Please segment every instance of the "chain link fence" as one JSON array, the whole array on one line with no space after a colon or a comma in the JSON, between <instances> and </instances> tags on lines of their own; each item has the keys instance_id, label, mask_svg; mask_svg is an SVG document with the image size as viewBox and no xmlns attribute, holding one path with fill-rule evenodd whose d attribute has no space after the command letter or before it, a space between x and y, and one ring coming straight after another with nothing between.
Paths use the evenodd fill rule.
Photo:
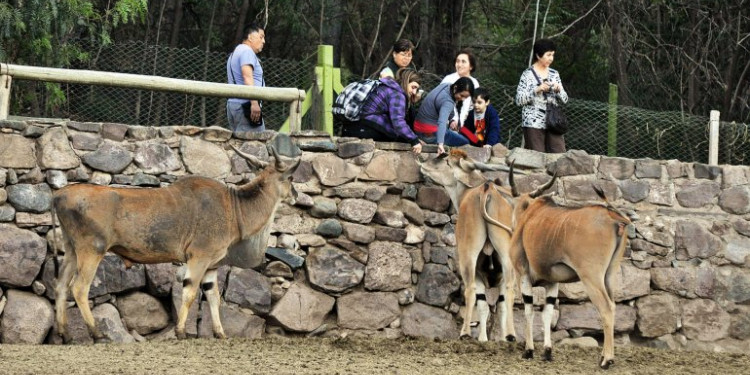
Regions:
<instances>
[{"instance_id":1,"label":"chain link fence","mask_svg":"<svg viewBox=\"0 0 750 375\"><path fill-rule=\"evenodd\" d=\"M170 125L226 126L226 99L113 87L70 84L62 84L61 88L67 99L47 116L90 122L112 122L155 126ZM616 156L631 158L676 159L688 162L708 162L708 117L691 115L680 111L656 111L617 105L617 139ZM209 52L199 49L179 49L150 45L140 42L129 42L108 46L91 52L92 59L87 65L74 68L167 77L212 82L226 82L226 60L229 53ZM590 154L608 155L608 123L609 103L600 101L582 100L575 97L575 88L568 86L571 98L565 109L570 125L566 138L567 148L583 150ZM302 120L302 129L320 129L320 114L316 111L322 98L314 84L314 61L296 61L268 58L261 58L267 85L277 87L295 87L312 91L312 108ZM521 109L514 103L516 87L496 81L490 76L479 76L480 85L490 90L493 104L500 114L504 144L510 148L522 146ZM720 159L721 164L741 164L750 158L748 124L722 123ZM264 115L268 129L279 129L288 116L289 104L283 102L264 102ZM429 91L440 83L442 76L422 71L424 91ZM42 82L14 81L14 85L32 85L32 91L44 94L49 88ZM356 76L342 77L343 84L360 78Z\"/></svg>"}]
</instances>

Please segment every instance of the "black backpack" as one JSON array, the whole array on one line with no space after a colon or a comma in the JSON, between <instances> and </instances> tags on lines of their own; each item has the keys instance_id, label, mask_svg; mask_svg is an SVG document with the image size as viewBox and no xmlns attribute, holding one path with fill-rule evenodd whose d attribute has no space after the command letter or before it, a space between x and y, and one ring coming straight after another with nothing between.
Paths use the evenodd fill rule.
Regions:
<instances>
[{"instance_id":1,"label":"black backpack","mask_svg":"<svg viewBox=\"0 0 750 375\"><path fill-rule=\"evenodd\" d=\"M366 80L354 82L346 86L336 98L332 108L332 112L335 118L340 121L348 121L352 122L359 121L363 114L361 113L363 105L374 91L383 83L379 80L364 79Z\"/></svg>"}]
</instances>

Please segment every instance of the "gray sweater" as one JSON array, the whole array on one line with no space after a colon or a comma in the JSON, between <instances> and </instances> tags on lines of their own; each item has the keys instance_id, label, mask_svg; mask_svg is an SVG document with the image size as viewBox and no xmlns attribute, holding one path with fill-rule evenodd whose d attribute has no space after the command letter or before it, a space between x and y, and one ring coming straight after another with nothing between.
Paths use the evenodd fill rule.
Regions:
<instances>
[{"instance_id":1,"label":"gray sweater","mask_svg":"<svg viewBox=\"0 0 750 375\"><path fill-rule=\"evenodd\" d=\"M439 85L434 89L423 99L416 117L416 120L422 123L438 126L438 130L436 135L438 144L444 143L445 134L454 109L455 103L450 93L450 88L451 84L446 83Z\"/></svg>"}]
</instances>

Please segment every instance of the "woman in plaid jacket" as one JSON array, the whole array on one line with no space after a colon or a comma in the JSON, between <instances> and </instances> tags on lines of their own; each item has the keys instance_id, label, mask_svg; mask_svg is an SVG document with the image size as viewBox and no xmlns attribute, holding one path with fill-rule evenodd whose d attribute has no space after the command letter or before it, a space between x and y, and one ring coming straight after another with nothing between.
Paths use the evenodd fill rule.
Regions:
<instances>
[{"instance_id":1,"label":"woman in plaid jacket","mask_svg":"<svg viewBox=\"0 0 750 375\"><path fill-rule=\"evenodd\" d=\"M397 79L386 77L380 79L381 83L363 104L359 122L343 121L342 135L346 137L369 138L379 142L403 142L411 144L413 153L421 153L422 144L406 122L406 116L409 105L417 100L421 79L417 72L411 69L400 69L397 74Z\"/></svg>"}]
</instances>

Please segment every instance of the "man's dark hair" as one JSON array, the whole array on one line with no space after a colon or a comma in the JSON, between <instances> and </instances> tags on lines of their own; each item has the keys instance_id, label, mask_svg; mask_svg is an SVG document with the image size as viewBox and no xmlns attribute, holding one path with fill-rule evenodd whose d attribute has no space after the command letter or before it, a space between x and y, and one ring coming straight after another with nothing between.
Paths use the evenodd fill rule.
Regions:
<instances>
[{"instance_id":1,"label":"man's dark hair","mask_svg":"<svg viewBox=\"0 0 750 375\"><path fill-rule=\"evenodd\" d=\"M534 54L533 61L535 62L542 56L547 52L556 50L555 44L552 40L548 39L539 39L534 43L533 50Z\"/></svg>"},{"instance_id":2,"label":"man's dark hair","mask_svg":"<svg viewBox=\"0 0 750 375\"><path fill-rule=\"evenodd\" d=\"M489 90L484 87L479 87L474 90L474 93L472 97L475 99L479 97L486 101L490 101L490 94Z\"/></svg>"},{"instance_id":3,"label":"man's dark hair","mask_svg":"<svg viewBox=\"0 0 750 375\"><path fill-rule=\"evenodd\" d=\"M466 54L468 58L471 67L469 72L473 73L476 69L476 61L475 57L471 51L471 50L467 49L463 49L456 53L456 54L454 58L454 63L458 56L462 54Z\"/></svg>"},{"instance_id":4,"label":"man's dark hair","mask_svg":"<svg viewBox=\"0 0 750 375\"><path fill-rule=\"evenodd\" d=\"M469 91L470 96L473 96L474 92L474 85L472 81L469 77L460 77L456 82L451 85L451 94L454 95L457 93L465 91Z\"/></svg>"},{"instance_id":5,"label":"man's dark hair","mask_svg":"<svg viewBox=\"0 0 750 375\"><path fill-rule=\"evenodd\" d=\"M254 22L252 22L244 27L243 30L242 41L246 40L249 34L254 32L258 32L264 29L258 23Z\"/></svg>"},{"instance_id":6,"label":"man's dark hair","mask_svg":"<svg viewBox=\"0 0 750 375\"><path fill-rule=\"evenodd\" d=\"M409 40L407 39L399 39L394 43L393 48L393 52L398 53L402 52L411 51L415 48L414 44Z\"/></svg>"}]
</instances>

